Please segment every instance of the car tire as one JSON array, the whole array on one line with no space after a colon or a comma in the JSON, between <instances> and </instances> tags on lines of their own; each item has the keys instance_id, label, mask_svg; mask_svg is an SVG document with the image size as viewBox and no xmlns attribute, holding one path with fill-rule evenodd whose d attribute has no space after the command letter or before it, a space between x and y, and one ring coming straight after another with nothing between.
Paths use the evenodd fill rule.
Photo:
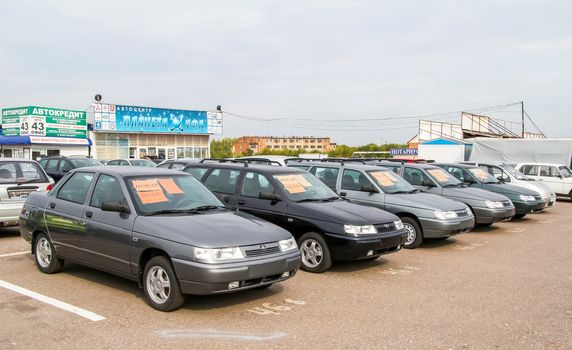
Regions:
<instances>
[{"instance_id":1,"label":"car tire","mask_svg":"<svg viewBox=\"0 0 572 350\"><path fill-rule=\"evenodd\" d=\"M402 217L401 220L404 224L405 228L408 232L407 239L406 243L404 244L404 248L412 249L418 247L423 241L423 233L418 223L414 218L408 217Z\"/></svg>"},{"instance_id":2,"label":"car tire","mask_svg":"<svg viewBox=\"0 0 572 350\"><path fill-rule=\"evenodd\" d=\"M527 214L515 214L513 218L517 219L521 219L525 217Z\"/></svg>"},{"instance_id":3,"label":"car tire","mask_svg":"<svg viewBox=\"0 0 572 350\"><path fill-rule=\"evenodd\" d=\"M301 269L302 269L308 272L321 273L329 269L332 264L331 254L326 242L320 234L311 232L305 234L298 240L298 244L302 258L302 262Z\"/></svg>"},{"instance_id":4,"label":"car tire","mask_svg":"<svg viewBox=\"0 0 572 350\"><path fill-rule=\"evenodd\" d=\"M149 305L157 310L167 312L175 310L181 307L185 300L184 296L181 292L178 280L170 261L165 256L156 256L150 260L145 266L143 277L143 288L145 297Z\"/></svg>"},{"instance_id":5,"label":"car tire","mask_svg":"<svg viewBox=\"0 0 572 350\"><path fill-rule=\"evenodd\" d=\"M35 261L38 268L42 272L48 274L52 274L60 272L64 263L63 259L58 258L56 251L53 244L47 235L41 232L36 238L35 242L34 253Z\"/></svg>"}]
</instances>

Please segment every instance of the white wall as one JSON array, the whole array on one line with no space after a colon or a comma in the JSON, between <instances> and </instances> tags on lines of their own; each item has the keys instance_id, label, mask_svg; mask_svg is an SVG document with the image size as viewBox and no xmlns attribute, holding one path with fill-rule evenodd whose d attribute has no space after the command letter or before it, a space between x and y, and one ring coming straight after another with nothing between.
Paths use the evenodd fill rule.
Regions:
<instances>
[{"instance_id":1,"label":"white wall","mask_svg":"<svg viewBox=\"0 0 572 350\"><path fill-rule=\"evenodd\" d=\"M87 156L88 154L88 147L86 146L61 146L60 149L60 155L67 156L80 155Z\"/></svg>"},{"instance_id":2,"label":"white wall","mask_svg":"<svg viewBox=\"0 0 572 350\"><path fill-rule=\"evenodd\" d=\"M465 145L426 145L420 144L418 147L418 159L433 160L437 162L460 162L464 161L464 155Z\"/></svg>"}]
</instances>

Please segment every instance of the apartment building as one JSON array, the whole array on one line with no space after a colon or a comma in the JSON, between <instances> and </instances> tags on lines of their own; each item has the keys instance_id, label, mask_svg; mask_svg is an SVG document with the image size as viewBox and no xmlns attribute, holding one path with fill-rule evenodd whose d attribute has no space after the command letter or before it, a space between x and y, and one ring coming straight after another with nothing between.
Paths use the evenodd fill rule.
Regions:
<instances>
[{"instance_id":1,"label":"apartment building","mask_svg":"<svg viewBox=\"0 0 572 350\"><path fill-rule=\"evenodd\" d=\"M267 148L271 150L298 150L306 152L312 152L316 151L324 153L328 152L335 148L335 144L331 142L329 137L308 137L292 136L286 137L264 136L244 136L239 138L238 138L233 147L233 154L237 156L244 153L249 149L253 151L254 154L258 154L263 150Z\"/></svg>"}]
</instances>

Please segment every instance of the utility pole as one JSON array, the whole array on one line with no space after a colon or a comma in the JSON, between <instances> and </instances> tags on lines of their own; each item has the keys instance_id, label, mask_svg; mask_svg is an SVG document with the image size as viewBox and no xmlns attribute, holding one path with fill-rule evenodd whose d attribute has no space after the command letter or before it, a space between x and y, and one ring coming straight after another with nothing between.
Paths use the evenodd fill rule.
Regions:
<instances>
[{"instance_id":1,"label":"utility pole","mask_svg":"<svg viewBox=\"0 0 572 350\"><path fill-rule=\"evenodd\" d=\"M525 133L524 116L524 103L525 102L521 101L521 113L522 129L522 133L521 137L524 138Z\"/></svg>"}]
</instances>

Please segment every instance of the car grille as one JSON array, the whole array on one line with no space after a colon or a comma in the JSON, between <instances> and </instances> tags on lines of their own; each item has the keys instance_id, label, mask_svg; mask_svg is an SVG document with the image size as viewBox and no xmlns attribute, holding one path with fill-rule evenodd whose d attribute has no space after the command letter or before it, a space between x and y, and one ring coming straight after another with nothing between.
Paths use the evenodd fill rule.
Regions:
<instances>
[{"instance_id":1,"label":"car grille","mask_svg":"<svg viewBox=\"0 0 572 350\"><path fill-rule=\"evenodd\" d=\"M250 246L244 247L242 248L246 257L256 257L268 255L277 253L281 252L280 247L277 242L268 243Z\"/></svg>"},{"instance_id":2,"label":"car grille","mask_svg":"<svg viewBox=\"0 0 572 350\"><path fill-rule=\"evenodd\" d=\"M510 207L512 206L511 201L504 201L500 202L503 204L503 207Z\"/></svg>"},{"instance_id":3,"label":"car grille","mask_svg":"<svg viewBox=\"0 0 572 350\"><path fill-rule=\"evenodd\" d=\"M396 230L396 227L394 223L392 222L388 223L386 223L378 224L374 225L377 230L378 233L386 233L391 232Z\"/></svg>"}]
</instances>

